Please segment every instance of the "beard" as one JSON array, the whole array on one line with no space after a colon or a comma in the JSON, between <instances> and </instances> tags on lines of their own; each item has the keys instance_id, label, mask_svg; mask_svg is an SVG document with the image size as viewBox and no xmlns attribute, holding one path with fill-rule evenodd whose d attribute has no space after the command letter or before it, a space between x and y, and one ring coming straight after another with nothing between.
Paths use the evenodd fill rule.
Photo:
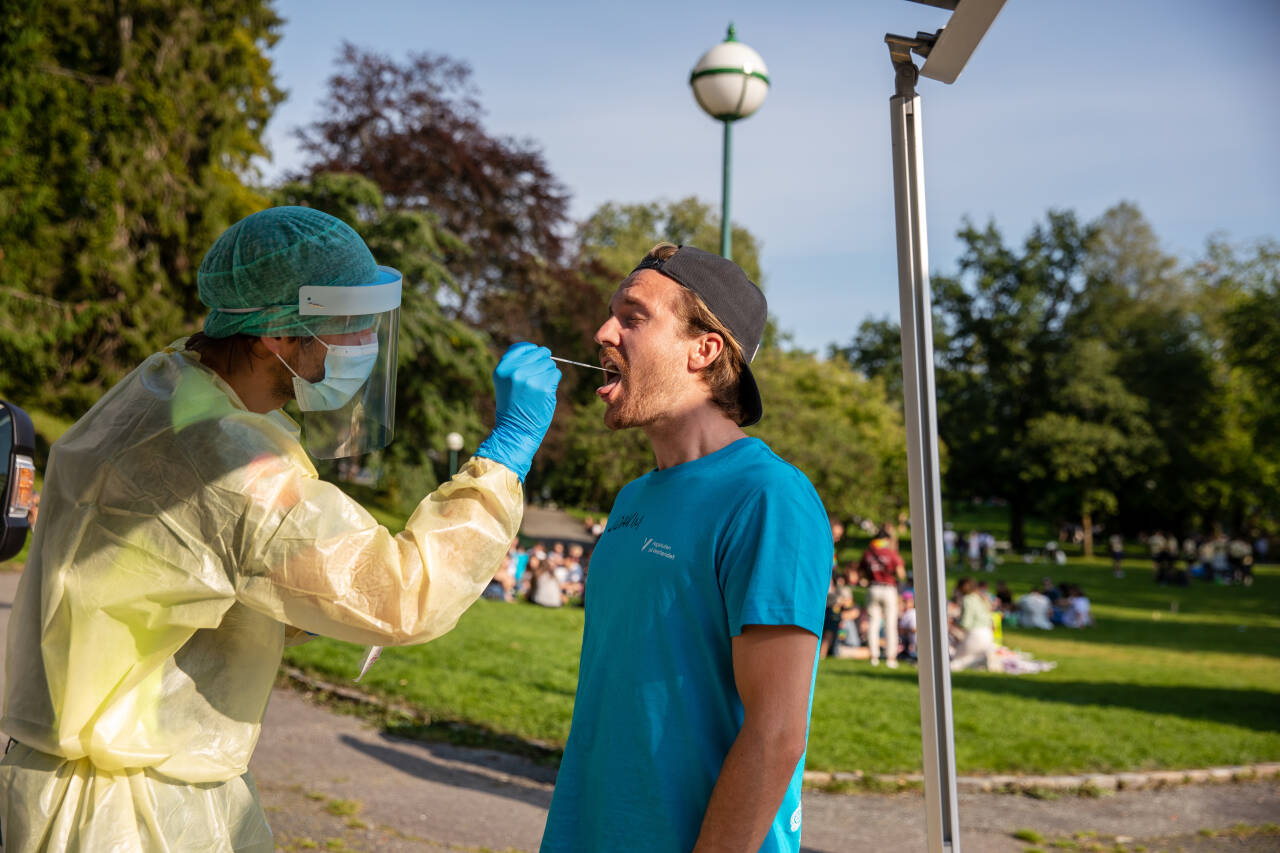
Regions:
<instances>
[{"instance_id":1,"label":"beard","mask_svg":"<svg viewBox=\"0 0 1280 853\"><path fill-rule=\"evenodd\" d=\"M648 426L672 412L678 396L679 385L674 365L657 365L637 371L625 362L618 350L611 348L601 349L601 360L608 359L614 362L620 371L619 388L613 392L618 398L605 404L604 423L610 430L617 430Z\"/></svg>"}]
</instances>

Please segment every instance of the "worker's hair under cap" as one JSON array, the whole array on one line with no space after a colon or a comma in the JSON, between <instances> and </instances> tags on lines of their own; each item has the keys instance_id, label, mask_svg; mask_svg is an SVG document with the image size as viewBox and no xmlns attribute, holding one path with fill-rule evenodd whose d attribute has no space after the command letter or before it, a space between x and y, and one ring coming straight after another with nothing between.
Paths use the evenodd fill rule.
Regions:
<instances>
[{"instance_id":1,"label":"worker's hair under cap","mask_svg":"<svg viewBox=\"0 0 1280 853\"><path fill-rule=\"evenodd\" d=\"M217 339L236 334L279 336L340 333L355 330L371 323L345 317L302 317L299 313L299 289L305 285L334 286L381 285L389 272L379 268L364 241L350 226L332 215L307 207L283 206L256 212L228 228L214 243L205 256L197 273L199 299L211 309L204 323L204 334Z\"/></svg>"}]
</instances>

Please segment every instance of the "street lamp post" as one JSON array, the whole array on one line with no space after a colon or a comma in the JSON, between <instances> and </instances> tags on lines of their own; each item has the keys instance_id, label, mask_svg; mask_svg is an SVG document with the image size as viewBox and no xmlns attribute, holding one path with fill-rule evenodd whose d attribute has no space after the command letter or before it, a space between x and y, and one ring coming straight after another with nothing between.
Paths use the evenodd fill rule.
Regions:
<instances>
[{"instance_id":1,"label":"street lamp post","mask_svg":"<svg viewBox=\"0 0 1280 853\"><path fill-rule=\"evenodd\" d=\"M691 72L690 84L699 106L715 119L723 122L721 256L731 259L730 188L731 150L731 127L733 122L750 116L762 105L771 83L764 61L756 51L736 39L735 28L731 22L725 40L705 53Z\"/></svg>"},{"instance_id":2,"label":"street lamp post","mask_svg":"<svg viewBox=\"0 0 1280 853\"><path fill-rule=\"evenodd\" d=\"M445 440L449 453L449 475L451 479L457 473L458 467L459 453L462 449L464 445L463 437L457 432L452 432L447 435Z\"/></svg>"}]
</instances>

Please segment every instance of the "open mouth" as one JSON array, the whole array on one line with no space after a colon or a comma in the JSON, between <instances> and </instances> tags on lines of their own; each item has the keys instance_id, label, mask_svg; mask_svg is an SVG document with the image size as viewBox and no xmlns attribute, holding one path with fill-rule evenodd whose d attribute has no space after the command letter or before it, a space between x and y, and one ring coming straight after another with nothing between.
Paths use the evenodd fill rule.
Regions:
<instances>
[{"instance_id":1,"label":"open mouth","mask_svg":"<svg viewBox=\"0 0 1280 853\"><path fill-rule=\"evenodd\" d=\"M622 377L622 373L618 364L612 359L607 358L601 361L601 365L607 372L608 370L606 383L598 387L595 393L607 401L608 399L621 383Z\"/></svg>"}]
</instances>

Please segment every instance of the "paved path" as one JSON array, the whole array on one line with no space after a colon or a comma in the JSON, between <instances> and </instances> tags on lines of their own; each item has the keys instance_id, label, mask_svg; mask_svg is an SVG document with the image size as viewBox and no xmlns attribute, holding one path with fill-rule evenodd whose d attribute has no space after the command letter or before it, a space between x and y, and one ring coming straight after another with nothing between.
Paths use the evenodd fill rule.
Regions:
<instances>
[{"instance_id":1,"label":"paved path","mask_svg":"<svg viewBox=\"0 0 1280 853\"><path fill-rule=\"evenodd\" d=\"M269 707L260 742L251 765L281 850L348 849L371 851L477 851L537 850L555 771L503 753L387 737L356 718L334 713L295 691L276 690ZM1082 831L1128 836L1152 851L1260 851L1280 849L1280 839L1274 836L1240 840L1201 837L1200 831L1276 821L1280 814L1280 785L1274 781L1179 787L1165 790L1125 792L1092 800L1068 796L1052 801L993 794L964 794L960 799L963 850L973 853L1022 853L1029 845L1011 838L1016 829L1033 829L1052 841ZM918 794L844 796L812 793L805 794L805 849L811 853L924 850L923 798ZM0 630L6 625L19 575L0 571Z\"/></svg>"},{"instance_id":2,"label":"paved path","mask_svg":"<svg viewBox=\"0 0 1280 853\"><path fill-rule=\"evenodd\" d=\"M534 506L526 506L520 533L532 539L550 543L558 541L569 543L575 542L588 546L593 544L594 538L584 530L584 523L562 511Z\"/></svg>"}]
</instances>

